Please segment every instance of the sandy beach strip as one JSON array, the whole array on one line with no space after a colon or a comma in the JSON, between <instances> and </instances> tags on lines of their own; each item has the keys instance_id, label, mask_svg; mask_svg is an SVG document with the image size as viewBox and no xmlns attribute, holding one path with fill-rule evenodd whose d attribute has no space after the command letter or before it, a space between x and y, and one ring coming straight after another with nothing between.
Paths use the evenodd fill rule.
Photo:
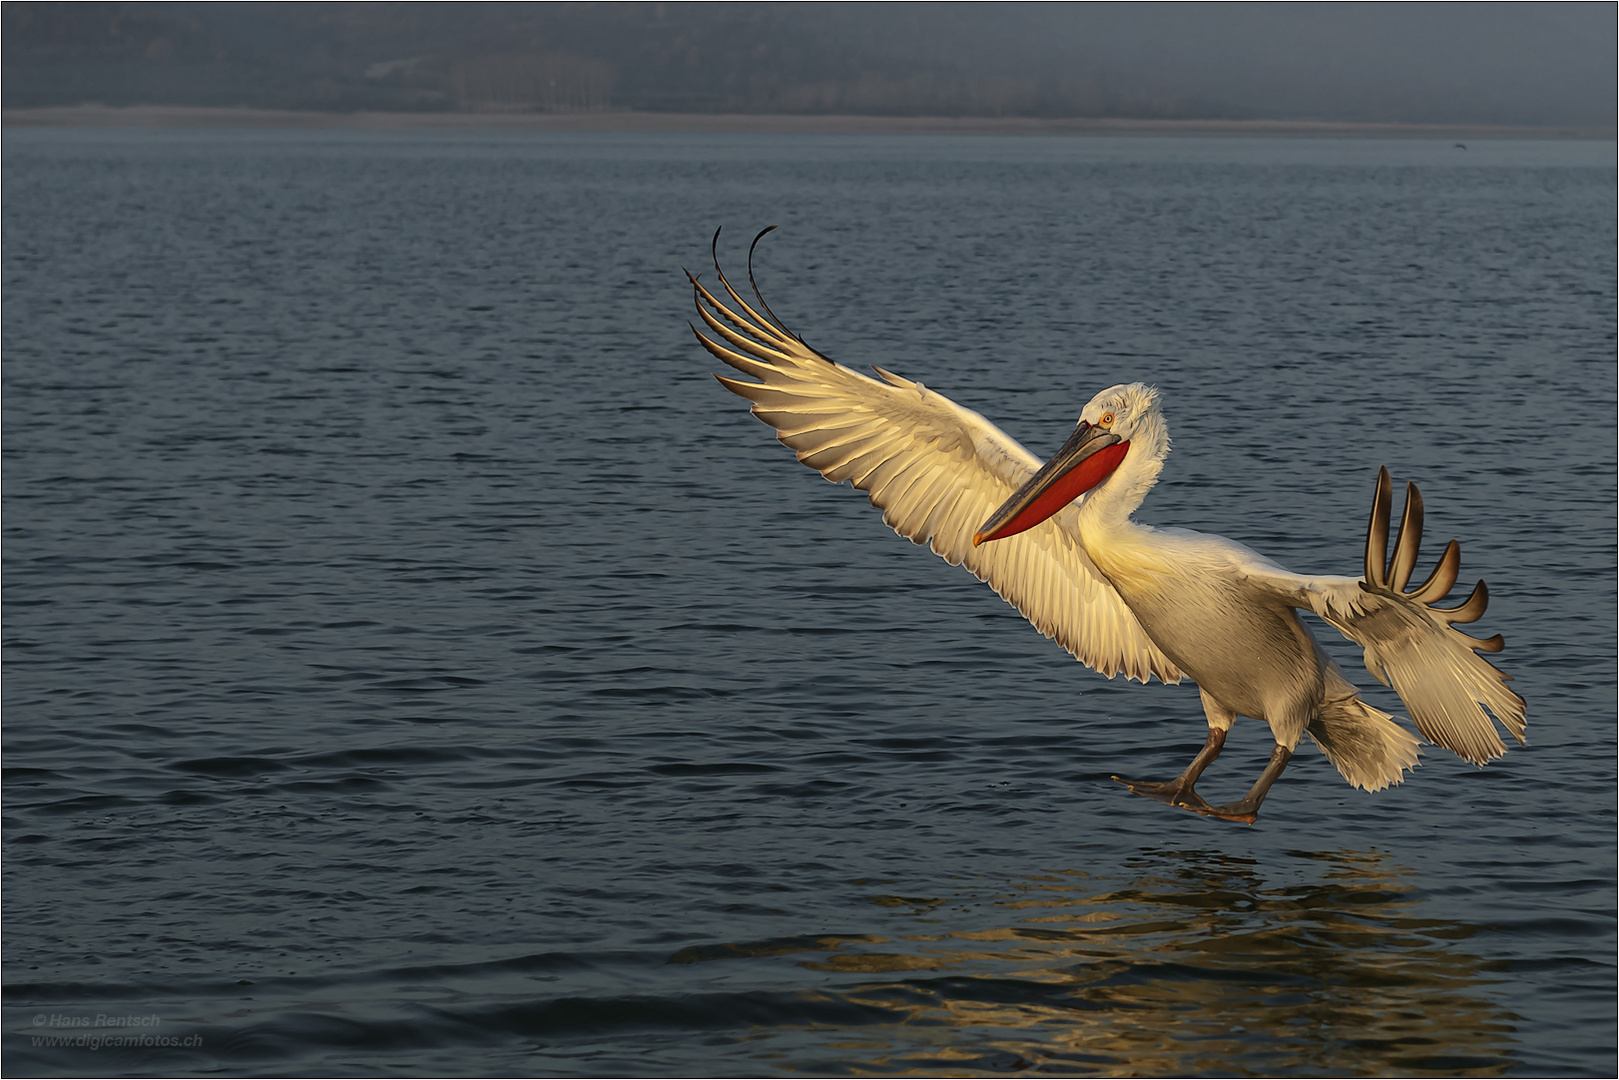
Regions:
<instances>
[{"instance_id":1,"label":"sandy beach strip","mask_svg":"<svg viewBox=\"0 0 1619 1080\"><path fill-rule=\"evenodd\" d=\"M1096 118L967 117L747 114L693 114L614 111L579 113L502 112L332 112L172 106L115 107L84 105L0 110L0 124L11 127L204 128L397 130L438 129L610 132L832 134L910 134L1304 136L1442 138L1465 139L1506 138L1615 139L1615 128L1551 127L1245 120L1163 120Z\"/></svg>"}]
</instances>

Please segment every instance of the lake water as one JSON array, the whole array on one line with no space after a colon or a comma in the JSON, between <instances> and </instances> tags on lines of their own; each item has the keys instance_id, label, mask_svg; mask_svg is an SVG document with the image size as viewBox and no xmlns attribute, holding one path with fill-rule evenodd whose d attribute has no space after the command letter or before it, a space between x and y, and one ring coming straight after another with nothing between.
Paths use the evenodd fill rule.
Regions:
<instances>
[{"instance_id":1,"label":"lake water","mask_svg":"<svg viewBox=\"0 0 1619 1080\"><path fill-rule=\"evenodd\" d=\"M1251 1074L1612 1076L1615 1068L1615 146L1608 142L1080 137L836 137L6 130L4 146L4 1064L8 1075ZM1500 662L1529 703L1530 744L1479 770L1435 748L1403 786L1374 795L1349 789L1314 749L1301 750L1251 829L1167 809L1108 781L1178 773L1206 733L1195 687L1112 683L1076 664L970 576L893 536L861 494L818 480L709 377L681 267L707 272L711 231L739 278L751 233L779 222L755 262L766 297L792 328L846 364L881 363L978 409L1044 456L1097 389L1137 378L1160 386L1176 448L1140 519L1226 534L1300 571L1355 575L1377 465L1425 491L1431 560L1451 535L1494 599L1479 632L1507 636ZM1217 803L1246 790L1271 745L1263 725L1242 720L1203 789ZM1374 704L1402 711L1330 629L1314 625Z\"/></svg>"}]
</instances>

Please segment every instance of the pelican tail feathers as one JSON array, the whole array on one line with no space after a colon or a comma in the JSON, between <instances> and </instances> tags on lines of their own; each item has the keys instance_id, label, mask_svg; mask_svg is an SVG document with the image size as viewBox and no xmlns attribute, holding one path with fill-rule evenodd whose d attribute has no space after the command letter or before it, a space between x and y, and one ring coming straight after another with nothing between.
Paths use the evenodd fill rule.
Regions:
<instances>
[{"instance_id":1,"label":"pelican tail feathers","mask_svg":"<svg viewBox=\"0 0 1619 1080\"><path fill-rule=\"evenodd\" d=\"M1396 723L1390 715L1360 700L1353 686L1333 664L1327 671L1325 703L1306 729L1312 740L1351 785L1369 791L1377 791L1403 780L1404 774L1417 766L1420 753L1419 741Z\"/></svg>"}]
</instances>

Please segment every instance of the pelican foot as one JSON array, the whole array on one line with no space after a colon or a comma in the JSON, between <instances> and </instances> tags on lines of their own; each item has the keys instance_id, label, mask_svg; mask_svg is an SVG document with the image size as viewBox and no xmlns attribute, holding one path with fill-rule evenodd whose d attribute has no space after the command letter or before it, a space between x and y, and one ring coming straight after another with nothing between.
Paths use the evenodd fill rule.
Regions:
<instances>
[{"instance_id":1,"label":"pelican foot","mask_svg":"<svg viewBox=\"0 0 1619 1080\"><path fill-rule=\"evenodd\" d=\"M1111 778L1126 787L1130 792L1162 803L1205 815L1216 814L1215 808L1211 807L1184 779L1168 782L1130 781L1116 775Z\"/></svg>"},{"instance_id":2,"label":"pelican foot","mask_svg":"<svg viewBox=\"0 0 1619 1080\"><path fill-rule=\"evenodd\" d=\"M1258 805L1247 806L1247 799L1242 802L1219 807L1209 807L1199 812L1209 816L1225 820L1251 825L1257 821Z\"/></svg>"},{"instance_id":3,"label":"pelican foot","mask_svg":"<svg viewBox=\"0 0 1619 1080\"><path fill-rule=\"evenodd\" d=\"M1269 764L1244 798L1237 802L1218 807L1212 807L1200 812L1222 819L1251 825L1256 822L1259 809L1272 785L1286 767L1293 752L1280 744L1273 748Z\"/></svg>"}]
</instances>

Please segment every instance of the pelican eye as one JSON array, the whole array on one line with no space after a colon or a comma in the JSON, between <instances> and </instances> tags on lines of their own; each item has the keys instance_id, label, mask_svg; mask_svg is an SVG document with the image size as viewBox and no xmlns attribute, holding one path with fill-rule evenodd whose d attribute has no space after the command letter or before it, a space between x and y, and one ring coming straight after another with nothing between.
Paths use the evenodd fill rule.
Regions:
<instances>
[{"instance_id":1,"label":"pelican eye","mask_svg":"<svg viewBox=\"0 0 1619 1080\"><path fill-rule=\"evenodd\" d=\"M1107 413L1103 414L1099 421L1099 426L1106 426L1111 424L1114 422L1115 416L1111 411Z\"/></svg>"}]
</instances>

